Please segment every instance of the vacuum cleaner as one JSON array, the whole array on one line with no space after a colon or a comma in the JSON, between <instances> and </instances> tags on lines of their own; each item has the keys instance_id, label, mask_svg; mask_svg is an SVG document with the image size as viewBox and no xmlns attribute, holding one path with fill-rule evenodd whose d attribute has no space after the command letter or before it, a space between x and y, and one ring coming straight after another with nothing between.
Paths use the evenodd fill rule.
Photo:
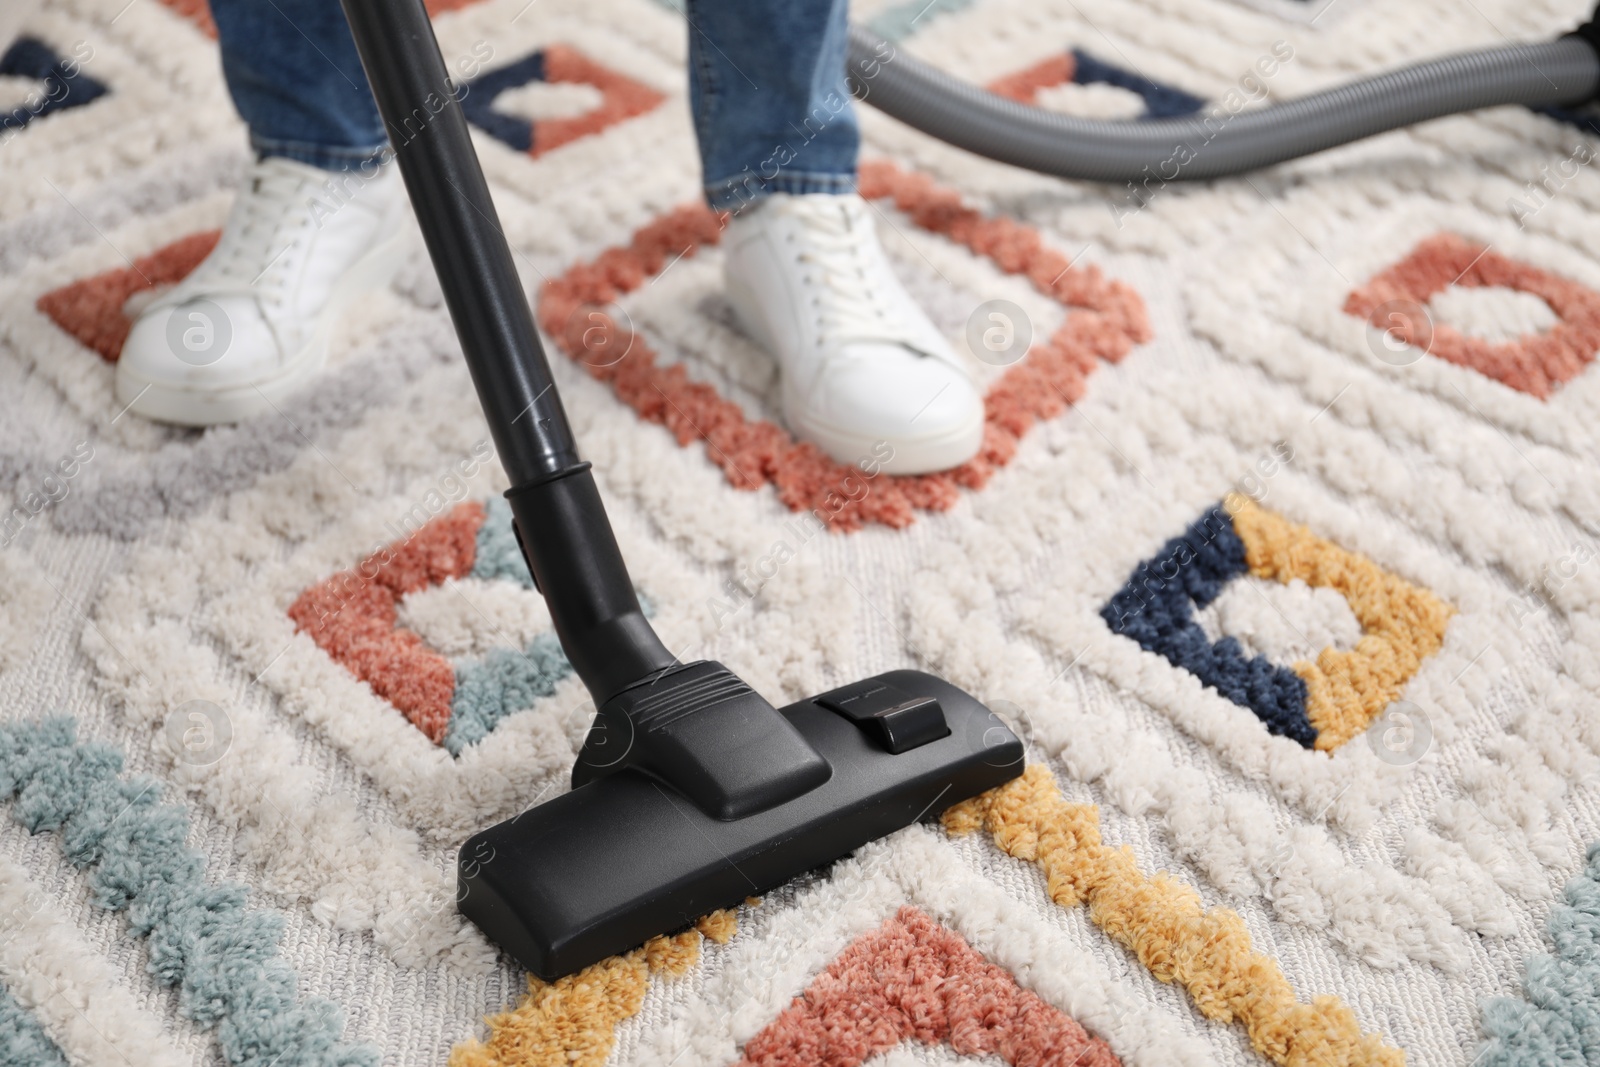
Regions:
<instances>
[{"instance_id":1,"label":"vacuum cleaner","mask_svg":"<svg viewBox=\"0 0 1600 1067\"><path fill-rule=\"evenodd\" d=\"M519 544L566 654L599 709L572 772L572 790L473 836L460 848L458 908L494 942L540 978L552 981L782 883L1021 774L1024 746L1002 720L971 695L925 672L893 670L778 709L720 662L681 662L658 638L640 608L590 469L580 457L449 76L421 0L342 0L503 466ZM1513 46L1441 59L1293 102L1235 115L1219 130L1199 118L1140 122L1090 122L1029 108L960 82L852 28L850 76L855 93L914 127L981 155L1065 178L1136 181L1188 139L1201 146L1178 176L1189 180L1237 173L1454 111L1510 103L1574 106L1594 97L1600 74L1594 23L1546 45Z\"/></svg>"},{"instance_id":2,"label":"vacuum cleaner","mask_svg":"<svg viewBox=\"0 0 1600 1067\"><path fill-rule=\"evenodd\" d=\"M421 0L345 0L345 9L511 489L507 492L519 544L564 650L599 709L573 769L572 790L470 838L458 852L458 908L495 943L541 979L553 980L782 884L876 839L1013 778L1024 766L1023 745L1001 720L972 696L929 674L897 669L778 709L720 662L681 662L665 647L642 612L589 466L580 457L463 117Z\"/></svg>"}]
</instances>

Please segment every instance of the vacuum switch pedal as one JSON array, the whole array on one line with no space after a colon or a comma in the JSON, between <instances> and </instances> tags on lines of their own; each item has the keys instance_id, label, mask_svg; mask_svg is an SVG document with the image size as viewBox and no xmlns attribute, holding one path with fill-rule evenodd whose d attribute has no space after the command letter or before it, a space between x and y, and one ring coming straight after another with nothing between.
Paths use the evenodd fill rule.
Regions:
<instances>
[{"instance_id":1,"label":"vacuum switch pedal","mask_svg":"<svg viewBox=\"0 0 1600 1067\"><path fill-rule=\"evenodd\" d=\"M848 718L891 753L898 754L947 736L950 732L944 713L936 697L911 694L874 678L831 691L814 699L817 703Z\"/></svg>"}]
</instances>

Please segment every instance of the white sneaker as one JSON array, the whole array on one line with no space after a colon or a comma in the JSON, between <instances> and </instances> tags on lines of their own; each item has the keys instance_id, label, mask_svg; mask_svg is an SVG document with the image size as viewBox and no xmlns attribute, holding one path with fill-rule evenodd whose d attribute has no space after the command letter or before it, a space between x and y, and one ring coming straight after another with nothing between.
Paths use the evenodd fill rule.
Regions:
<instances>
[{"instance_id":1,"label":"white sneaker","mask_svg":"<svg viewBox=\"0 0 1600 1067\"><path fill-rule=\"evenodd\" d=\"M724 240L726 294L744 329L780 362L783 415L793 433L815 443L840 463L853 464L876 456L881 441L892 446L893 456L881 469L894 474L928 473L961 465L977 454L984 432L984 403L955 353L897 280L878 241L870 208L858 195L774 195L731 220Z\"/></svg>"},{"instance_id":2,"label":"white sneaker","mask_svg":"<svg viewBox=\"0 0 1600 1067\"><path fill-rule=\"evenodd\" d=\"M350 301L389 281L412 234L404 188L392 164L366 180L357 172L334 173L278 157L257 162L239 191L216 248L187 278L147 307L133 325L116 366L116 393L120 403L148 418L197 427L232 422L264 414L311 379L323 365L333 324Z\"/></svg>"}]
</instances>

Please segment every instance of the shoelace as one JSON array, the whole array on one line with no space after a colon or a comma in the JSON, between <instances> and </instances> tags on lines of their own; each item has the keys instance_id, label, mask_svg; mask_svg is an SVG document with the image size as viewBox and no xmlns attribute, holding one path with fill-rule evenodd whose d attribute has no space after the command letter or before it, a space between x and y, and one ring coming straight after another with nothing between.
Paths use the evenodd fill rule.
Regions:
<instances>
[{"instance_id":1,"label":"shoelace","mask_svg":"<svg viewBox=\"0 0 1600 1067\"><path fill-rule=\"evenodd\" d=\"M231 212L218 248L186 286L185 290L202 290L208 295L234 295L257 298L264 308L281 302L285 296L284 284L292 272L288 269L296 257L295 248L303 242L314 221L304 206L315 186L308 178L272 166L257 166L248 191L241 191Z\"/></svg>"},{"instance_id":2,"label":"shoelace","mask_svg":"<svg viewBox=\"0 0 1600 1067\"><path fill-rule=\"evenodd\" d=\"M802 222L807 233L802 247L795 252L796 261L807 268L804 279L812 290L811 304L818 331L818 342L823 344L874 341L900 343L915 347L913 338L904 328L879 276L882 269L870 256L874 235L860 231L873 225L863 204L844 198L803 198L790 199L773 207Z\"/></svg>"}]
</instances>

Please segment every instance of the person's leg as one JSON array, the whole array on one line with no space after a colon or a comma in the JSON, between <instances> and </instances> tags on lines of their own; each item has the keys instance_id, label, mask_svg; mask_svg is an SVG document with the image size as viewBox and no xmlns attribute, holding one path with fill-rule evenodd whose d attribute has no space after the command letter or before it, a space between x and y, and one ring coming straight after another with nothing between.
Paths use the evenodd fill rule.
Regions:
<instances>
[{"instance_id":1,"label":"person's leg","mask_svg":"<svg viewBox=\"0 0 1600 1067\"><path fill-rule=\"evenodd\" d=\"M901 475L941 470L967 463L980 449L984 431L983 402L955 351L900 285L877 238L875 210L855 193L859 133L845 81L846 0L688 0L691 105L701 152L705 195L713 208L734 213L724 240L725 294L743 327L780 365L782 415L790 430L842 462Z\"/></svg>"},{"instance_id":2,"label":"person's leg","mask_svg":"<svg viewBox=\"0 0 1600 1067\"><path fill-rule=\"evenodd\" d=\"M387 139L337 0L211 0L225 75L257 156L238 191L216 248L183 282L151 303L133 324L115 371L117 396L131 411L156 420L207 426L272 413L283 401L313 381L322 367L332 326L344 309L370 289L387 283L410 240L405 193L392 164L385 163Z\"/></svg>"},{"instance_id":3,"label":"person's leg","mask_svg":"<svg viewBox=\"0 0 1600 1067\"><path fill-rule=\"evenodd\" d=\"M387 144L384 129L338 0L211 0L212 16L217 27L225 79L237 109L249 128L252 147L263 157L284 157L329 170L345 169L373 156Z\"/></svg>"},{"instance_id":4,"label":"person's leg","mask_svg":"<svg viewBox=\"0 0 1600 1067\"><path fill-rule=\"evenodd\" d=\"M847 0L688 0L691 104L702 159L704 188L711 207L732 211L770 194L844 193L854 190L859 134L844 76L847 39Z\"/></svg>"}]
</instances>

